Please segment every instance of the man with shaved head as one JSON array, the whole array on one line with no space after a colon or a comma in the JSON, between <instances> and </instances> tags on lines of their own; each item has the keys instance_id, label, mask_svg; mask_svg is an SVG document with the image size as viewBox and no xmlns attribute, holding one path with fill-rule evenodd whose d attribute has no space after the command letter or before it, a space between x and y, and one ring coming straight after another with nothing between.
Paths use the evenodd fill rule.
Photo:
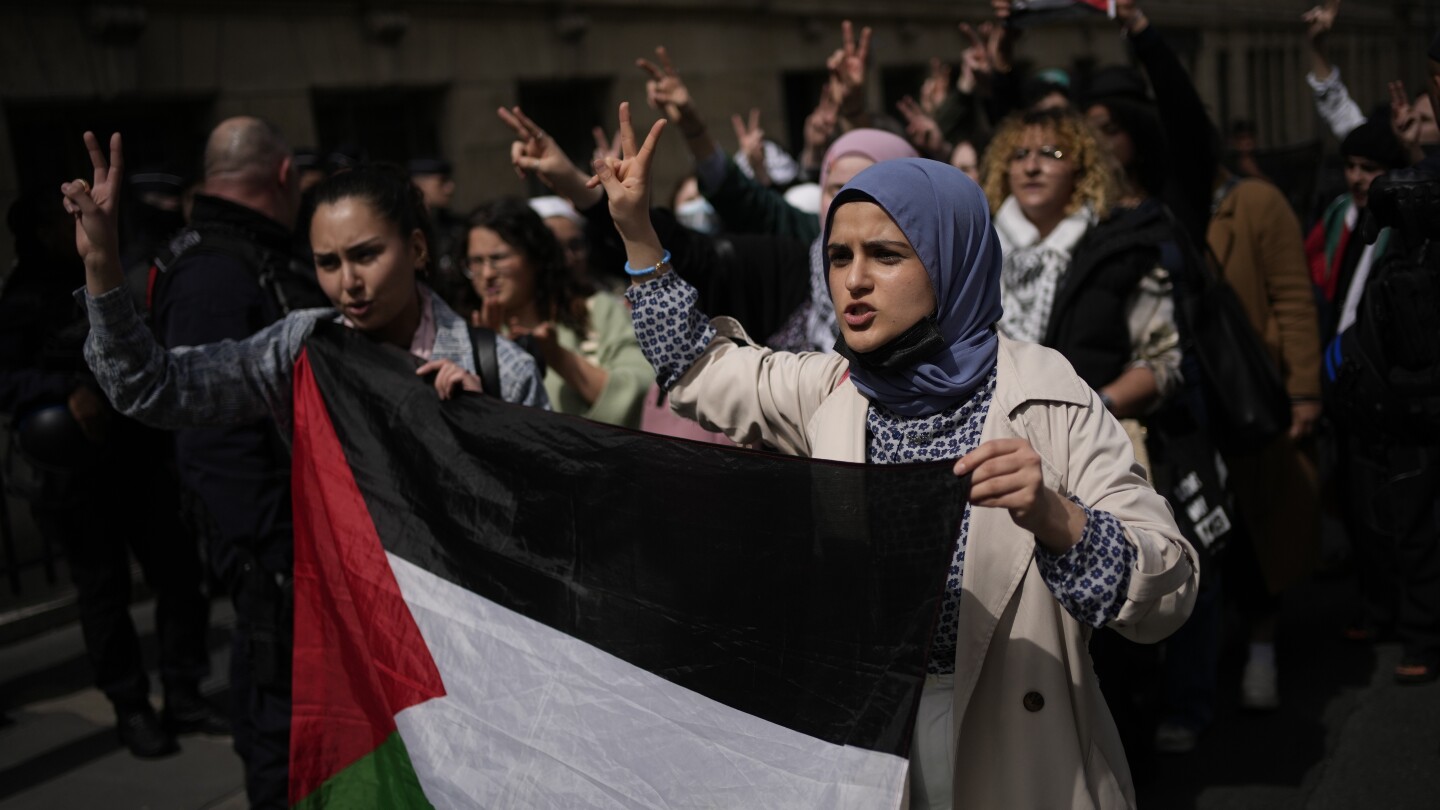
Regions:
<instances>
[{"instance_id":1,"label":"man with shaved head","mask_svg":"<svg viewBox=\"0 0 1440 810\"><path fill-rule=\"evenodd\" d=\"M214 573L232 595L237 613L230 673L235 748L245 763L247 790L252 807L283 807L286 803L289 729L290 589L292 534L288 453L272 424L259 422L236 428L183 430L176 433L177 462L183 484L194 497L196 522L207 536ZM150 303L156 334L166 346L198 345L250 336L297 308L329 305L314 280L314 269L295 255L293 246L300 191L291 149L277 127L261 118L242 116L221 121L210 134L204 154L204 181L194 203L192 221L156 259L150 275ZM195 730L213 730L214 724L200 723Z\"/></svg>"}]
</instances>

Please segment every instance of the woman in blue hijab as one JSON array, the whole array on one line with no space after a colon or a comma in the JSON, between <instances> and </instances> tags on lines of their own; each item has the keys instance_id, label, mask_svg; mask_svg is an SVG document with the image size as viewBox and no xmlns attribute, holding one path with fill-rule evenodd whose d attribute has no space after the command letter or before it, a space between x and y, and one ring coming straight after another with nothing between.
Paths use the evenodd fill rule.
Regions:
<instances>
[{"instance_id":1,"label":"woman in blue hijab","mask_svg":"<svg viewBox=\"0 0 1440 810\"><path fill-rule=\"evenodd\" d=\"M841 333L836 354L776 352L756 345L731 318L709 318L695 310L696 291L674 273L648 219L650 159L663 122L657 122L639 149L622 104L623 159L597 161L595 183L604 184L615 223L627 248L635 331L677 413L742 443L761 442L777 451L805 457L881 464L953 460L957 475L971 475L971 488L934 634L910 758L910 807L1132 807L1135 796L1118 735L1098 688L1085 646L1092 629L1108 625L1134 640L1156 642L1175 630L1188 614L1199 582L1194 552L1181 536L1163 499L1147 485L1124 431L1062 357L1049 349L999 337L1001 254L984 195L975 183L948 164L918 159L886 161L861 172L835 197L823 234L827 278Z\"/></svg>"}]
</instances>

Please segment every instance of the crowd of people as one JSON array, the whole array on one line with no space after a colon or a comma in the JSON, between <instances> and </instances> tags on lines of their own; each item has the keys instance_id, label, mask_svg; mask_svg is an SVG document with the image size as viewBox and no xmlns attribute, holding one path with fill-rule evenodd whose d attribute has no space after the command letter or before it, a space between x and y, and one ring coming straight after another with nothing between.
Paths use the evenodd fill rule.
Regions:
<instances>
[{"instance_id":1,"label":"crowd of people","mask_svg":"<svg viewBox=\"0 0 1440 810\"><path fill-rule=\"evenodd\" d=\"M578 167L521 108L499 109L515 171L549 187L547 197L490 199L462 218L449 210L456 184L448 161L420 155L402 167L293 149L271 123L245 115L220 122L205 145L202 179L191 188L165 172L124 173L122 141L85 136L95 176L24 196L9 211L18 260L0 297L0 411L9 414L15 445L45 477L33 514L67 552L97 685L114 704L121 741L138 757L165 756L186 732L233 733L253 807L285 807L289 745L291 518L289 455L292 367L316 322L334 320L416 356L416 374L444 400L472 391L627 428L793 455L879 464L948 460L972 482L931 650L911 756L911 806L1132 806L1146 753L1194 751L1228 689L1255 712L1279 706L1275 637L1282 598L1322 563L1352 571L1361 597L1341 633L1360 644L1397 636L1405 651L1393 678L1408 685L1440 677L1440 264L1428 241L1440 231L1440 204L1417 210L1440 177L1440 35L1430 47L1426 88L1389 87L1390 104L1365 114L1351 98L1325 48L1340 5L1331 0L1304 15L1316 109L1339 142L1346 193L1297 209L1248 148L1228 149L1180 60L1134 1L1118 2L1116 20L1138 65L1021 75L1008 0L992 0L994 19L962 30L957 71L941 58L893 114L866 106L871 32L844 24L824 88L793 154L765 136L757 112L731 119L738 149L727 153L666 49L635 61L659 120L640 138L623 103L614 140L597 131L593 164ZM228 716L200 695L209 587L225 591L236 605ZM127 541L155 595L165 704L155 712L129 613ZM678 139L693 159L693 174L653 206L652 155ZM1247 660L1238 685L1220 680L1227 609L1241 616ZM1347 530L1349 560L1320 560L1320 523L1327 511Z\"/></svg>"}]
</instances>

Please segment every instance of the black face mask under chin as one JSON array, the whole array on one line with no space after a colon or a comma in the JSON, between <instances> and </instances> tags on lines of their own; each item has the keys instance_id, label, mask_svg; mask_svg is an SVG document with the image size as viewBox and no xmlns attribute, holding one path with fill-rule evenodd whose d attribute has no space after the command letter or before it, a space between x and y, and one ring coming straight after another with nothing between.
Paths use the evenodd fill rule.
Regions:
<instances>
[{"instance_id":1,"label":"black face mask under chin","mask_svg":"<svg viewBox=\"0 0 1440 810\"><path fill-rule=\"evenodd\" d=\"M850 361L865 368L878 371L886 370L891 371L908 368L942 349L946 344L939 330L936 317L932 314L922 319L904 332L885 344L869 352L855 352L846 344L843 334L836 340L835 351Z\"/></svg>"}]
</instances>

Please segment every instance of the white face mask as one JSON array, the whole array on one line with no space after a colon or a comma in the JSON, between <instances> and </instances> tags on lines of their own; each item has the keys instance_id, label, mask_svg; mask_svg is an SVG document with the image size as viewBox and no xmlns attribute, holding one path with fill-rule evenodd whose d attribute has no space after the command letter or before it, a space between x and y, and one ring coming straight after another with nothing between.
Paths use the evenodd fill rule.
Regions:
<instances>
[{"instance_id":1,"label":"white face mask","mask_svg":"<svg viewBox=\"0 0 1440 810\"><path fill-rule=\"evenodd\" d=\"M711 235L717 233L719 229L719 218L711 204L704 197L698 197L681 204L675 211L676 218L682 225L692 230Z\"/></svg>"}]
</instances>

